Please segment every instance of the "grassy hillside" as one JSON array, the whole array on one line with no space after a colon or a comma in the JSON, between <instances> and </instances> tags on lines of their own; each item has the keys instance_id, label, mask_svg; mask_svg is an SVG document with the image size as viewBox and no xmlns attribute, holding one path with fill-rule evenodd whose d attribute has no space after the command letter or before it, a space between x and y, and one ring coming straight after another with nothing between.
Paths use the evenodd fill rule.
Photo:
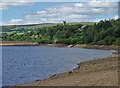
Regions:
<instances>
[{"instance_id":1,"label":"grassy hillside","mask_svg":"<svg viewBox=\"0 0 120 88\"><path fill-rule=\"evenodd\" d=\"M10 25L2 26L2 30L10 29L14 30L12 29L19 28L26 28L26 29L39 28L44 27L55 26L59 24L64 24L62 23L45 23L41 24L36 24L22 25ZM98 22L69 22L66 24L71 25L81 24L84 25L93 25Z\"/></svg>"}]
</instances>

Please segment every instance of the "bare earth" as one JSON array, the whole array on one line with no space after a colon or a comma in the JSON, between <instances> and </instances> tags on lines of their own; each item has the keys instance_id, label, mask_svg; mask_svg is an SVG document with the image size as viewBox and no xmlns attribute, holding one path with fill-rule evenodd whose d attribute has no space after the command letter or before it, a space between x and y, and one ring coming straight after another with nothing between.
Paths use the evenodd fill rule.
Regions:
<instances>
[{"instance_id":1,"label":"bare earth","mask_svg":"<svg viewBox=\"0 0 120 88\"><path fill-rule=\"evenodd\" d=\"M92 60L80 63L78 67L69 72L58 74L54 75L48 79L42 80L38 80L30 83L26 83L18 86L118 86L118 58L116 57L109 57L107 58Z\"/></svg>"}]
</instances>

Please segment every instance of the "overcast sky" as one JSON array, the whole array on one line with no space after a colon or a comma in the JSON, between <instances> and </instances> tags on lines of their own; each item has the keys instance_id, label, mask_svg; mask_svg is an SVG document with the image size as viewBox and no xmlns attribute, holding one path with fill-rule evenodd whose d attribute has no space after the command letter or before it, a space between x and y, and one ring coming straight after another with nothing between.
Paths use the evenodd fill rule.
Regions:
<instances>
[{"instance_id":1,"label":"overcast sky","mask_svg":"<svg viewBox=\"0 0 120 88\"><path fill-rule=\"evenodd\" d=\"M28 0L14 0L14 3L13 0L9 0L9 3L8 0L3 0L1 4L0 2L0 15L2 12L2 19L0 19L0 25L11 24L28 24L45 23L60 23L64 20L66 20L68 22L88 22L99 21L103 19L117 18L118 16L118 0L111 0L111 2L108 2L108 0L85 0L87 1L79 0L69 0L69 2L62 2L64 1L58 2L61 0L52 0L49 2L47 2L51 0L44 0L46 2L40 2L40 0L35 2L32 0L28 2Z\"/></svg>"}]
</instances>

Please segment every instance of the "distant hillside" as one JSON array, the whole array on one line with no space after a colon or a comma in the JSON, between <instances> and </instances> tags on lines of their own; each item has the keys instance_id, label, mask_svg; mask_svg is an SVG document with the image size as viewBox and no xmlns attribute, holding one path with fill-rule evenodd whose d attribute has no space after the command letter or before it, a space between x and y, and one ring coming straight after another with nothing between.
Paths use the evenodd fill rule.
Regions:
<instances>
[{"instance_id":1,"label":"distant hillside","mask_svg":"<svg viewBox=\"0 0 120 88\"><path fill-rule=\"evenodd\" d=\"M10 25L2 26L3 31L5 29L13 29L17 27L28 28L28 29L31 28L38 28L51 26L55 26L59 24L64 24L62 23L44 23L40 24L34 24L20 25ZM93 25L94 23L98 23L96 22L69 22L66 24L73 25L79 24L86 25Z\"/></svg>"},{"instance_id":2,"label":"distant hillside","mask_svg":"<svg viewBox=\"0 0 120 88\"><path fill-rule=\"evenodd\" d=\"M3 25L2 35L1 39L5 41L25 41L38 42L40 44L51 44L55 43L70 44L86 44L103 45L116 45L120 43L120 31L118 27L119 24L120 26L120 19L114 20L116 19L113 19L109 20L101 20L101 21L97 23L98 22L74 22L63 24L61 23L57 24L51 23L41 24L23 25L4 26Z\"/></svg>"}]
</instances>

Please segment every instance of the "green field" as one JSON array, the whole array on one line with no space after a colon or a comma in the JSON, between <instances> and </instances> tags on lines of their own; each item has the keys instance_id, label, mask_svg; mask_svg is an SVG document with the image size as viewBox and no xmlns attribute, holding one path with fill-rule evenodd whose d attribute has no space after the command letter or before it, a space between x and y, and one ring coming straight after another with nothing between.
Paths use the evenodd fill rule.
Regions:
<instances>
[{"instance_id":1,"label":"green field","mask_svg":"<svg viewBox=\"0 0 120 88\"><path fill-rule=\"evenodd\" d=\"M50 23L46 24L38 24L34 25L30 26L32 25L26 26L23 27L25 28L29 28L27 29L32 28L37 28L46 27L55 26L59 24L64 24L62 23L55 23L57 24L53 23ZM69 22L65 24L72 25L80 24L85 25L93 25L98 22Z\"/></svg>"},{"instance_id":2,"label":"green field","mask_svg":"<svg viewBox=\"0 0 120 88\"><path fill-rule=\"evenodd\" d=\"M55 26L59 24L64 24L62 23L46 23L42 24L38 24L26 25L10 25L4 26L3 25L2 30L7 29L15 30L19 28L32 29L46 27ZM72 25L80 24L85 25L92 25L98 22L69 22L65 24Z\"/></svg>"}]
</instances>

